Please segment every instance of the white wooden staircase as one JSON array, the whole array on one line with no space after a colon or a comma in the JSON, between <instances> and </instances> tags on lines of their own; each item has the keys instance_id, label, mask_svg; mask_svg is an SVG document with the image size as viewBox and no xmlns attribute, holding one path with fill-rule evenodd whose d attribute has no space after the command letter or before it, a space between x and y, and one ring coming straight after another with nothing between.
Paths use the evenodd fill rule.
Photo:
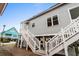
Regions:
<instances>
[{"instance_id":1,"label":"white wooden staircase","mask_svg":"<svg viewBox=\"0 0 79 59\"><path fill-rule=\"evenodd\" d=\"M35 54L44 55L46 54L45 51L40 49L40 41L36 38L35 37L31 32L27 30L27 31L24 29L22 29L21 32L23 38L21 39L22 41L24 37L24 39L27 43L26 42L27 46L28 44L27 49L29 45L30 49L31 47L31 49Z\"/></svg>"},{"instance_id":2,"label":"white wooden staircase","mask_svg":"<svg viewBox=\"0 0 79 59\"><path fill-rule=\"evenodd\" d=\"M68 57L68 51L67 50L69 45L73 43L78 40L79 40L79 18L76 19L72 22L66 27L62 29L61 30L59 33L47 42L45 42L45 50L44 51L40 50L40 41L36 38L35 37L29 30L26 30L22 28L21 31L22 36L25 40L30 48L31 48L34 53L42 55L53 55L57 53L63 49L64 49L66 57L67 55Z\"/></svg>"}]
</instances>

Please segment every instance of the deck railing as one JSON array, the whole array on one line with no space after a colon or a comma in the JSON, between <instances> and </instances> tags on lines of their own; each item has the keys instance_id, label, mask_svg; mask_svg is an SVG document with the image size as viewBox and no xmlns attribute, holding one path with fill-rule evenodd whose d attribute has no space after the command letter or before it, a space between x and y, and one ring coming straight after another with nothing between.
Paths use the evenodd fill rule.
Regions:
<instances>
[{"instance_id":1,"label":"deck railing","mask_svg":"<svg viewBox=\"0 0 79 59\"><path fill-rule=\"evenodd\" d=\"M32 34L29 30L27 31L31 38L36 42L36 46L38 46L39 48L40 44L40 41L36 38L34 34Z\"/></svg>"},{"instance_id":2,"label":"deck railing","mask_svg":"<svg viewBox=\"0 0 79 59\"><path fill-rule=\"evenodd\" d=\"M68 25L68 26L61 30L59 34L55 36L47 42L46 43L46 52L49 53L52 51L61 44L65 41L66 41L78 33L79 33L79 18L76 18L78 19L74 19L76 20Z\"/></svg>"},{"instance_id":3,"label":"deck railing","mask_svg":"<svg viewBox=\"0 0 79 59\"><path fill-rule=\"evenodd\" d=\"M79 32L79 20L77 19L76 21L70 24L70 25L63 29L64 40L65 39L66 40L70 38L74 35Z\"/></svg>"},{"instance_id":4,"label":"deck railing","mask_svg":"<svg viewBox=\"0 0 79 59\"><path fill-rule=\"evenodd\" d=\"M21 30L22 36L25 40L30 46L30 47L33 51L34 52L35 51L35 47L36 43L35 42L28 34L28 32L27 32L23 29Z\"/></svg>"},{"instance_id":5,"label":"deck railing","mask_svg":"<svg viewBox=\"0 0 79 59\"><path fill-rule=\"evenodd\" d=\"M35 35L30 32L26 27L27 26L23 26L23 28L22 29L24 33L25 31L25 34L28 38L28 42L30 43L34 50L35 49L36 51L37 48L40 49L40 42L35 36Z\"/></svg>"},{"instance_id":6,"label":"deck railing","mask_svg":"<svg viewBox=\"0 0 79 59\"><path fill-rule=\"evenodd\" d=\"M47 48L48 52L47 50L48 53L52 50L54 49L63 42L63 39L62 34L59 34L57 35L50 40L48 41L46 45L47 45Z\"/></svg>"}]
</instances>

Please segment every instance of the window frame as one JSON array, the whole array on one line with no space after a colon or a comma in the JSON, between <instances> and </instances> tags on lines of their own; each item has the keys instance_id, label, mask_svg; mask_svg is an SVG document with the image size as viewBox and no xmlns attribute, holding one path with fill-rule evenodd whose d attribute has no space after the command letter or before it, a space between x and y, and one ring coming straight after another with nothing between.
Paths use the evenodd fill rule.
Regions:
<instances>
[{"instance_id":1,"label":"window frame","mask_svg":"<svg viewBox=\"0 0 79 59\"><path fill-rule=\"evenodd\" d=\"M59 15L53 15L52 20L53 24L53 26L59 25L59 20L58 19L59 19L58 16ZM58 24L54 24L54 20L53 19L55 17L57 17L57 19Z\"/></svg>"},{"instance_id":2,"label":"window frame","mask_svg":"<svg viewBox=\"0 0 79 59\"><path fill-rule=\"evenodd\" d=\"M79 7L79 5L75 5L77 6L73 6L70 8L68 8L68 13L70 21L73 22L76 20L74 18L73 21L70 13L70 10L75 8Z\"/></svg>"},{"instance_id":3,"label":"window frame","mask_svg":"<svg viewBox=\"0 0 79 59\"><path fill-rule=\"evenodd\" d=\"M52 21L51 17L48 17L47 20L47 26L50 27L52 26ZM49 23L49 18L51 21ZM51 23L50 25L48 24Z\"/></svg>"},{"instance_id":4,"label":"window frame","mask_svg":"<svg viewBox=\"0 0 79 59\"><path fill-rule=\"evenodd\" d=\"M12 36L12 34L5 33L7 34L4 35L8 36Z\"/></svg>"}]
</instances>

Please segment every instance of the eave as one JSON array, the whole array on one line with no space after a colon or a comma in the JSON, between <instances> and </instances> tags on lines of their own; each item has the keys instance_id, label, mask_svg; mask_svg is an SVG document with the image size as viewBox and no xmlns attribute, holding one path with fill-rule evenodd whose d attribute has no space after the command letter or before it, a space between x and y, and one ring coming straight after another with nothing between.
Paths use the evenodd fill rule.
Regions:
<instances>
[{"instance_id":1,"label":"eave","mask_svg":"<svg viewBox=\"0 0 79 59\"><path fill-rule=\"evenodd\" d=\"M7 5L7 3L0 3L0 17L2 15L5 10L5 9Z\"/></svg>"}]
</instances>

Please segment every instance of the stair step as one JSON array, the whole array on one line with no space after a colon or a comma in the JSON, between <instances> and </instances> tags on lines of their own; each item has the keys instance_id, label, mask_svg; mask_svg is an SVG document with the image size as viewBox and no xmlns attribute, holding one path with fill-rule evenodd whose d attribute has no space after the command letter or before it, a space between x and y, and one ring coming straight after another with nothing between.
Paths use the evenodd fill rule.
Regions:
<instances>
[{"instance_id":1,"label":"stair step","mask_svg":"<svg viewBox=\"0 0 79 59\"><path fill-rule=\"evenodd\" d=\"M43 55L47 55L45 53L45 51L41 50L37 50L36 49L35 54Z\"/></svg>"}]
</instances>

